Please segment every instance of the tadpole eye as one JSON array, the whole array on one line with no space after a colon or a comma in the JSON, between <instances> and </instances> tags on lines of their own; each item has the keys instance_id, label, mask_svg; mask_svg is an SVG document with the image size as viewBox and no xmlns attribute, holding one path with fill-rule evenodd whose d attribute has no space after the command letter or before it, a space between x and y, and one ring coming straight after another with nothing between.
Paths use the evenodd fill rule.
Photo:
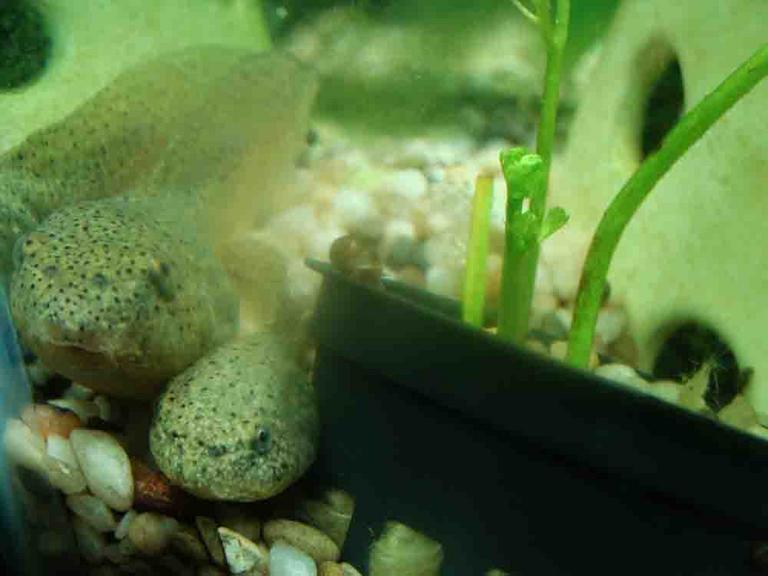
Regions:
<instances>
[{"instance_id":1,"label":"tadpole eye","mask_svg":"<svg viewBox=\"0 0 768 576\"><path fill-rule=\"evenodd\" d=\"M259 454L265 454L270 450L272 441L271 434L268 428L261 426L257 428L257 429L252 441L252 448Z\"/></svg>"}]
</instances>

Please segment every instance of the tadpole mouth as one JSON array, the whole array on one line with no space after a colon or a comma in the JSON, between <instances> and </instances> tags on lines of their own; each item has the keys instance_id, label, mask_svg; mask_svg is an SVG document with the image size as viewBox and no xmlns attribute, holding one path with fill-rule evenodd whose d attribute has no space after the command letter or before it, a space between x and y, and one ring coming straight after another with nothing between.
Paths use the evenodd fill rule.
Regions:
<instances>
[{"instance_id":1,"label":"tadpole mouth","mask_svg":"<svg viewBox=\"0 0 768 576\"><path fill-rule=\"evenodd\" d=\"M93 331L87 330L81 326L74 328L69 328L58 322L48 322L44 324L42 333L38 339L45 343L46 345L64 350L70 350L77 352L98 355L103 355L107 354L107 349L104 343L104 338L99 336Z\"/></svg>"},{"instance_id":2,"label":"tadpole mouth","mask_svg":"<svg viewBox=\"0 0 768 576\"><path fill-rule=\"evenodd\" d=\"M33 340L28 343L30 348L40 359L46 368L71 380L99 392L118 397L146 400L155 397L163 383L167 381L167 375L152 369L141 355L123 355L113 350L106 349L102 346L70 341L49 339L49 340Z\"/></svg>"}]
</instances>

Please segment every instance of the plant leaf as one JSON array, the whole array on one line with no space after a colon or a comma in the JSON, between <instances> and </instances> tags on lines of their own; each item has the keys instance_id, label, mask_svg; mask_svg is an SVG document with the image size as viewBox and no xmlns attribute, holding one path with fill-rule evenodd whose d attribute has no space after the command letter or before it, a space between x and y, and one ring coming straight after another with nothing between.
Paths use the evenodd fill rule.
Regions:
<instances>
[{"instance_id":1,"label":"plant leaf","mask_svg":"<svg viewBox=\"0 0 768 576\"><path fill-rule=\"evenodd\" d=\"M538 241L538 234L540 222L530 210L525 212L514 214L512 218L511 235L508 239L515 243L520 251L526 251L535 245Z\"/></svg>"},{"instance_id":2,"label":"plant leaf","mask_svg":"<svg viewBox=\"0 0 768 576\"><path fill-rule=\"evenodd\" d=\"M545 215L539 235L539 242L540 242L547 238L564 226L569 221L569 216L565 210L561 207L552 207Z\"/></svg>"},{"instance_id":3,"label":"plant leaf","mask_svg":"<svg viewBox=\"0 0 768 576\"><path fill-rule=\"evenodd\" d=\"M523 3L523 0L511 0L516 7L521 13L524 17L533 23L538 26L539 23L539 19L535 11L531 9Z\"/></svg>"},{"instance_id":4,"label":"plant leaf","mask_svg":"<svg viewBox=\"0 0 768 576\"><path fill-rule=\"evenodd\" d=\"M538 195L541 191L544 183L544 166L542 158L536 154L523 147L515 147L501 152L500 159L503 174L506 182L508 198L518 201Z\"/></svg>"}]
</instances>

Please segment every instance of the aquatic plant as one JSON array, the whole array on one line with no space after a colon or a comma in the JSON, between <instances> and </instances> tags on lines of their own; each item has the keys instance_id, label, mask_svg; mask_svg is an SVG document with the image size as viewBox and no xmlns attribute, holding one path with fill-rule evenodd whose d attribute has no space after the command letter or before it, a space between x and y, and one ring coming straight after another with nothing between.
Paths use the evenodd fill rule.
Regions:
<instances>
[{"instance_id":1,"label":"aquatic plant","mask_svg":"<svg viewBox=\"0 0 768 576\"><path fill-rule=\"evenodd\" d=\"M546 64L543 95L535 155L520 149L502 152L501 160L507 187L507 214L498 331L499 337L518 343L524 340L528 330L529 318L544 222L564 224L566 217L561 210L545 216L547 192L555 133L564 48L567 41L570 12L570 0L533 0L534 8L530 9L520 0L513 0L524 15L538 26L546 49Z\"/></svg>"},{"instance_id":2,"label":"aquatic plant","mask_svg":"<svg viewBox=\"0 0 768 576\"><path fill-rule=\"evenodd\" d=\"M527 334L535 274L541 241L567 223L568 215L560 207L546 211L546 198L557 108L563 49L567 39L569 8L569 1L532 0L536 10L531 10L520 0L513 0L526 17L539 25L547 50L547 67L536 153L517 147L500 153L500 160L507 187L507 204L504 257L498 327L499 336L509 341L521 343ZM593 342L598 313L605 293L608 268L623 231L655 185L683 155L719 118L768 74L768 45L764 45L682 118L668 134L657 151L648 156L615 197L602 216L592 240L583 268L576 299L573 324L569 336L566 361L575 367L587 367ZM478 300L470 304L469 298L478 298L476 291L465 293L465 309L482 305ZM471 242L470 250L478 249L479 243ZM475 257L470 253L467 260L474 263Z\"/></svg>"},{"instance_id":3,"label":"aquatic plant","mask_svg":"<svg viewBox=\"0 0 768 576\"><path fill-rule=\"evenodd\" d=\"M538 27L546 48L546 65L543 96L535 154L521 147L502 152L500 157L507 186L507 211L498 330L499 337L518 343L524 340L528 330L530 310L541 241L564 224L568 217L561 208L546 212L546 199L556 126L564 49L567 41L570 12L570 0L532 0L532 10L520 0L513 0L522 13ZM465 309L483 309L477 292L464 292ZM471 245L468 260L471 264L479 260L471 252L480 246ZM478 231L472 230L473 237Z\"/></svg>"},{"instance_id":4,"label":"aquatic plant","mask_svg":"<svg viewBox=\"0 0 768 576\"><path fill-rule=\"evenodd\" d=\"M462 294L462 317L465 322L477 327L481 327L483 323L485 303L486 266L487 260L491 209L493 196L493 178L488 175L481 175L476 178L475 193L473 199L470 233Z\"/></svg>"}]
</instances>

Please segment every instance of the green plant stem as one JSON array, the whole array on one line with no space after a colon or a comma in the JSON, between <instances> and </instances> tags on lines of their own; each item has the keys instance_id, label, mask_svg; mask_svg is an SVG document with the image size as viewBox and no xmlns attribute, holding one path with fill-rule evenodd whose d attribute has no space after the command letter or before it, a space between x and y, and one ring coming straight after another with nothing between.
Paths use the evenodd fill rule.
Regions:
<instances>
[{"instance_id":1,"label":"green plant stem","mask_svg":"<svg viewBox=\"0 0 768 576\"><path fill-rule=\"evenodd\" d=\"M473 200L471 223L464 282L462 297L462 316L464 321L477 327L482 327L484 318L486 289L486 269L489 238L490 218L493 195L493 176L481 175L476 179L475 194Z\"/></svg>"},{"instance_id":2,"label":"green plant stem","mask_svg":"<svg viewBox=\"0 0 768 576\"><path fill-rule=\"evenodd\" d=\"M514 234L510 232L510 219L512 211L507 209L507 229L505 235L505 245L502 272L502 298L500 304L497 331L497 336L507 341L520 343L524 341L528 330L530 298L527 285L527 277L523 272L527 272L526 257L533 252L535 248L524 250L514 241Z\"/></svg>"},{"instance_id":3,"label":"green plant stem","mask_svg":"<svg viewBox=\"0 0 768 576\"><path fill-rule=\"evenodd\" d=\"M570 15L570 0L558 0L552 25L548 0L540 2L539 17L542 21L543 36L546 43L547 57L542 106L537 137L537 152L542 158L544 165L544 184L541 190L531 198L529 209L542 221L544 217L557 117L562 70L563 54L568 35L568 26ZM507 241L502 276L502 313L500 314L498 332L501 337L516 343L522 343L527 335L539 253L539 244L535 245L522 252ZM510 222L509 208L507 214L507 227ZM508 230L506 237L511 238Z\"/></svg>"},{"instance_id":4,"label":"green plant stem","mask_svg":"<svg viewBox=\"0 0 768 576\"><path fill-rule=\"evenodd\" d=\"M610 263L624 229L655 185L687 150L728 110L763 79L768 73L768 43L756 52L717 87L684 116L668 134L657 152L646 159L614 198L599 223L589 249L581 276L567 352L566 361L572 365L583 368L587 366L593 341L596 323Z\"/></svg>"},{"instance_id":5,"label":"green plant stem","mask_svg":"<svg viewBox=\"0 0 768 576\"><path fill-rule=\"evenodd\" d=\"M537 139L536 151L542 158L548 182L555 136L562 72L563 55L568 33L568 26L570 15L570 0L557 0L557 7L555 15L554 27L547 39L547 60L545 72L543 97ZM547 184L544 189L541 194L532 198L531 208L537 216L543 217L546 204Z\"/></svg>"}]
</instances>

